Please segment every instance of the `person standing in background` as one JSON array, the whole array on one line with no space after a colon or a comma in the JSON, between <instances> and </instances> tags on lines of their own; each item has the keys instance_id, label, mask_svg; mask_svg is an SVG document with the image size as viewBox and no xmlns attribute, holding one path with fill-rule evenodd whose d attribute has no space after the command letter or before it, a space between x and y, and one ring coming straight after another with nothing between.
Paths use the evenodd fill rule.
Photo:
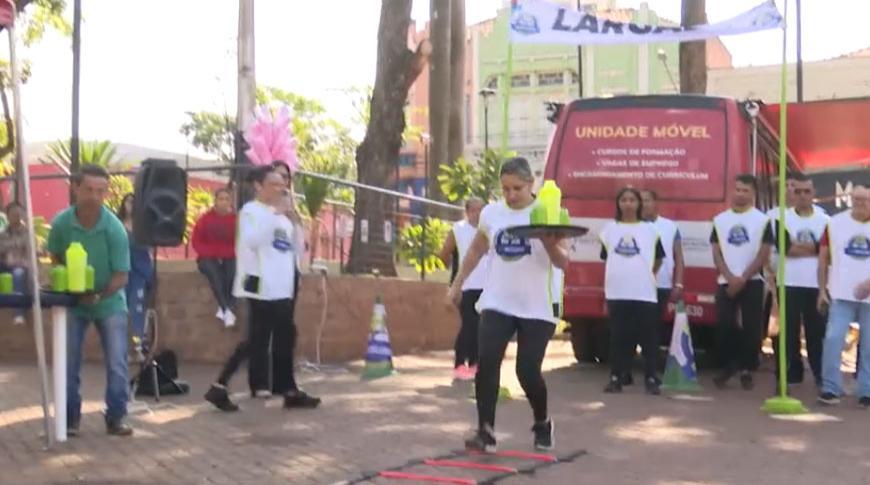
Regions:
<instances>
[{"instance_id":1,"label":"person standing in background","mask_svg":"<svg viewBox=\"0 0 870 485\"><path fill-rule=\"evenodd\" d=\"M147 295L154 282L154 266L150 247L137 245L133 238L133 214L134 194L130 193L124 196L116 212L116 216L123 223L127 233L130 249L131 266L125 291L133 334L134 350L141 361L150 349L145 348L145 336Z\"/></svg>"},{"instance_id":2,"label":"person standing in background","mask_svg":"<svg viewBox=\"0 0 870 485\"><path fill-rule=\"evenodd\" d=\"M214 192L215 205L198 220L193 230L191 239L193 247L197 254L197 267L206 278L218 304L218 309L215 316L224 323L225 327L235 326L236 318L234 313L235 301L232 290L235 278L236 264L235 250L237 217L233 210L231 192L224 187Z\"/></svg>"},{"instance_id":3,"label":"person standing in background","mask_svg":"<svg viewBox=\"0 0 870 485\"><path fill-rule=\"evenodd\" d=\"M761 332L764 285L761 271L769 257L771 247L774 241L770 220L766 215L754 207L757 183L754 176L746 174L736 176L730 207L713 218L713 228L710 237L714 263L719 273L718 280L719 287L716 294L717 324L717 352L722 370L714 379L714 385L723 389L730 378L739 371L741 386L747 391L754 387L753 372L758 369ZM738 326L738 310L742 317Z\"/></svg>"},{"instance_id":4,"label":"person standing in background","mask_svg":"<svg viewBox=\"0 0 870 485\"><path fill-rule=\"evenodd\" d=\"M11 273L13 278L13 290L18 293L26 293L28 286L27 280L29 265L29 256L27 251L28 243L28 235L23 216L23 207L16 202L10 202L6 208L6 216L7 224L4 231L0 233L0 250L2 271ZM14 325L20 325L25 323L26 310L20 308L15 310L13 321Z\"/></svg>"},{"instance_id":5,"label":"person standing in background","mask_svg":"<svg viewBox=\"0 0 870 485\"><path fill-rule=\"evenodd\" d=\"M473 380L477 372L478 352L478 335L479 315L475 307L484 287L488 269L488 255L471 273L462 286L462 294L459 308L461 324L455 340L454 379L459 380ZM485 204L483 200L473 196L465 202L465 208L466 218L454 224L441 249L439 256L448 266L454 263L454 253L458 253L458 262L461 262L467 253L472 241L477 233L480 213Z\"/></svg>"}]
</instances>

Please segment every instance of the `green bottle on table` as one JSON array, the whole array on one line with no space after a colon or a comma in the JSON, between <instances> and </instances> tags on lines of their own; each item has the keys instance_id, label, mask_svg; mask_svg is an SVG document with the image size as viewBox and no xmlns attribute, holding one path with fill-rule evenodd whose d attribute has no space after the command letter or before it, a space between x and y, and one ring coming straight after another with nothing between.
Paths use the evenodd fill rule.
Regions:
<instances>
[{"instance_id":1,"label":"green bottle on table","mask_svg":"<svg viewBox=\"0 0 870 485\"><path fill-rule=\"evenodd\" d=\"M0 273L0 294L13 294L13 274L8 272Z\"/></svg>"},{"instance_id":2,"label":"green bottle on table","mask_svg":"<svg viewBox=\"0 0 870 485\"><path fill-rule=\"evenodd\" d=\"M51 284L52 291L57 292L67 292L67 270L65 266L58 265L53 267L50 274Z\"/></svg>"},{"instance_id":3,"label":"green bottle on table","mask_svg":"<svg viewBox=\"0 0 870 485\"><path fill-rule=\"evenodd\" d=\"M66 252L66 267L68 279L68 291L72 293L85 293L87 285L86 273L87 263L87 254L80 242L71 243Z\"/></svg>"}]
</instances>

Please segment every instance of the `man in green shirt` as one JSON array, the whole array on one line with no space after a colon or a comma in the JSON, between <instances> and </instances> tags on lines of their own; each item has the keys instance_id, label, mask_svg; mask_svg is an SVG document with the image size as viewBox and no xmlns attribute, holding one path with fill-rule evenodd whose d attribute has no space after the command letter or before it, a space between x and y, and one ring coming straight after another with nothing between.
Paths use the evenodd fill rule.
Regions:
<instances>
[{"instance_id":1,"label":"man in green shirt","mask_svg":"<svg viewBox=\"0 0 870 485\"><path fill-rule=\"evenodd\" d=\"M134 430L126 423L128 392L128 378L127 355L128 349L127 308L124 290L130 266L129 246L125 227L103 203L108 192L109 175L103 168L86 164L72 180L76 203L59 213L52 222L47 247L55 263L63 263L67 248L74 242L81 243L88 255L88 264L94 268L95 280L95 292L82 297L77 306L71 309L68 320L67 363L67 398L68 434L75 437L78 433L81 415L80 370L82 359L82 346L88 324L94 322L101 340L107 371L106 411L105 421L108 435L131 436Z\"/></svg>"}]
</instances>

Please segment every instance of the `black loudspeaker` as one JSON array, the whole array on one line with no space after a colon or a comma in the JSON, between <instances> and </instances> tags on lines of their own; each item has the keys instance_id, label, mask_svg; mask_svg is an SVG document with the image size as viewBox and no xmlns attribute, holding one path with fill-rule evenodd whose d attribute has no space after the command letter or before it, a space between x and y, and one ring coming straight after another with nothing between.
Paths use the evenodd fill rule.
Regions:
<instances>
[{"instance_id":1,"label":"black loudspeaker","mask_svg":"<svg viewBox=\"0 0 870 485\"><path fill-rule=\"evenodd\" d=\"M152 247L174 247L182 244L186 227L187 197L187 173L172 160L148 159L143 161L137 173L134 186L135 194L133 212L133 236L136 244Z\"/></svg>"}]
</instances>

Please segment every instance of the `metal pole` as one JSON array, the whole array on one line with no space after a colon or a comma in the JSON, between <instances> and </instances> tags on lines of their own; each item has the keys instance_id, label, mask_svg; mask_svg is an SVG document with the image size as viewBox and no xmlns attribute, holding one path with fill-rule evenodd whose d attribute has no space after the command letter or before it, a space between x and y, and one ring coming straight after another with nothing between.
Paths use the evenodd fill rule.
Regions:
<instances>
[{"instance_id":1,"label":"metal pole","mask_svg":"<svg viewBox=\"0 0 870 485\"><path fill-rule=\"evenodd\" d=\"M41 402L43 410L43 422L47 448L51 448L55 442L54 430L52 429L48 403L52 400L48 383L48 377L39 279L37 251L33 220L33 208L28 165L25 161L22 128L19 68L16 52L16 42L15 29L14 24L7 27L10 50L10 66L14 107L15 131L15 150L21 172L21 185L23 192L21 199L25 208L28 234L28 253L30 284L30 289L33 296L33 330L37 356L38 371L40 379ZM59 411L55 410L55 418Z\"/></svg>"},{"instance_id":2,"label":"metal pole","mask_svg":"<svg viewBox=\"0 0 870 485\"><path fill-rule=\"evenodd\" d=\"M578 98L583 98L583 79L582 56L582 46L578 44L577 49L577 56L578 58L577 63L578 85ZM582 5L581 0L577 0L577 9L582 15Z\"/></svg>"},{"instance_id":3,"label":"metal pole","mask_svg":"<svg viewBox=\"0 0 870 485\"><path fill-rule=\"evenodd\" d=\"M802 50L802 37L801 4L801 0L795 0L796 10L796 61L796 82L797 102L803 102L803 73Z\"/></svg>"},{"instance_id":4,"label":"metal pole","mask_svg":"<svg viewBox=\"0 0 870 485\"><path fill-rule=\"evenodd\" d=\"M484 95L484 139L485 155L489 150L489 140L488 119L488 101L489 95Z\"/></svg>"},{"instance_id":5,"label":"metal pole","mask_svg":"<svg viewBox=\"0 0 870 485\"><path fill-rule=\"evenodd\" d=\"M70 172L77 173L80 167L80 148L79 129L80 107L80 78L81 56L81 0L74 0L73 31L72 51L73 55L72 103L72 111L70 149L71 160L70 167ZM74 201L74 197L72 185L70 185L69 199L71 203Z\"/></svg>"}]
</instances>

